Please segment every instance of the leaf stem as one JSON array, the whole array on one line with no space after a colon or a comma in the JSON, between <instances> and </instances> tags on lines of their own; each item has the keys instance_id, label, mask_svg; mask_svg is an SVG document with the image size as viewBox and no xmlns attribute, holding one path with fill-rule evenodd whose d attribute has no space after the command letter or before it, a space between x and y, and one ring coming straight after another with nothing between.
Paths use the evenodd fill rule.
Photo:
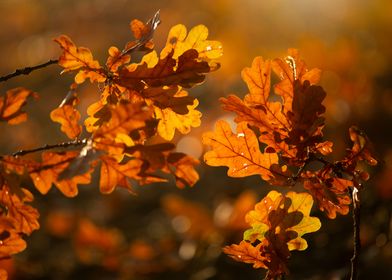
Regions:
<instances>
[{"instance_id":1,"label":"leaf stem","mask_svg":"<svg viewBox=\"0 0 392 280\"><path fill-rule=\"evenodd\" d=\"M351 259L351 269L350 280L354 280L358 279L358 275L359 257L361 248L360 233L360 203L359 192L358 188L354 187L352 191L353 211L352 210L353 224L353 255Z\"/></svg>"},{"instance_id":2,"label":"leaf stem","mask_svg":"<svg viewBox=\"0 0 392 280\"><path fill-rule=\"evenodd\" d=\"M21 150L12 154L12 156L16 157L17 156L22 156L27 154L36 152L46 150L57 148L65 148L73 146L78 146L83 145L87 143L87 139L86 138L84 139L76 139L68 142L64 142L50 145L48 144L47 144L43 146L32 149L26 150Z\"/></svg>"},{"instance_id":3,"label":"leaf stem","mask_svg":"<svg viewBox=\"0 0 392 280\"><path fill-rule=\"evenodd\" d=\"M46 62L38 65L33 66L15 70L14 72L4 76L0 77L0 82L4 82L8 80L17 76L23 75L27 75L31 73L31 72L39 69L44 68L52 64L54 64L58 63L58 60L50 60Z\"/></svg>"}]
</instances>

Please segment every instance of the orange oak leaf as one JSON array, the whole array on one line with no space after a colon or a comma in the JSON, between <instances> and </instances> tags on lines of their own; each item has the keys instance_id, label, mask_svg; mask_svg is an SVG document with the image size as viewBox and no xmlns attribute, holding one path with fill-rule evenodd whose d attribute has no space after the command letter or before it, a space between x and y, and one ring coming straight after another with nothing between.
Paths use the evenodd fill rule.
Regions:
<instances>
[{"instance_id":1,"label":"orange oak leaf","mask_svg":"<svg viewBox=\"0 0 392 280\"><path fill-rule=\"evenodd\" d=\"M237 133L232 133L230 126L227 122L221 120L216 123L216 131L205 133L202 139L203 143L212 147L212 150L207 152L204 156L204 159L207 164L213 166L227 166L229 169L227 174L232 177L242 177L259 174L264 180L271 180L277 175L282 175L270 169L272 165L278 164L278 157L276 153L261 152L259 148L259 144L256 136L252 130L247 127L246 123L240 123L237 127Z\"/></svg>"},{"instance_id":2,"label":"orange oak leaf","mask_svg":"<svg viewBox=\"0 0 392 280\"><path fill-rule=\"evenodd\" d=\"M20 88L15 88L7 91L5 96L0 98L0 121L7 121L10 125L15 125L25 121L27 118L27 114L21 110L26 103L27 97L32 97L37 98L38 96L36 93L31 91L24 88L18 87Z\"/></svg>"},{"instance_id":3,"label":"orange oak leaf","mask_svg":"<svg viewBox=\"0 0 392 280\"><path fill-rule=\"evenodd\" d=\"M130 22L130 28L133 34L136 39L141 39L142 37L147 35L150 31L150 27L141 21L137 19L135 19Z\"/></svg>"},{"instance_id":4,"label":"orange oak leaf","mask_svg":"<svg viewBox=\"0 0 392 280\"><path fill-rule=\"evenodd\" d=\"M112 158L106 156L102 156L101 159L100 180L99 184L101 192L107 194L113 192L116 186L122 187L132 192L132 188L130 183L129 183L128 179L139 179L140 177L138 175L141 169L142 161L137 159L132 159L125 163L119 163Z\"/></svg>"},{"instance_id":5,"label":"orange oak leaf","mask_svg":"<svg viewBox=\"0 0 392 280\"><path fill-rule=\"evenodd\" d=\"M281 152L283 156L290 158L295 157L296 152L293 148L288 146L283 140L287 137L290 129L290 125L286 115L282 111L282 103L268 100L270 99L271 60L265 60L261 57L256 57L253 61L251 67L244 68L241 73L242 78L248 86L249 92L245 97L243 102L238 96L231 95L227 98L221 98L220 100L223 105L223 109L236 113L235 121L238 123L245 121L250 125L258 128L260 132L259 140L275 150L277 152Z\"/></svg>"},{"instance_id":6,"label":"orange oak leaf","mask_svg":"<svg viewBox=\"0 0 392 280\"><path fill-rule=\"evenodd\" d=\"M192 186L199 180L199 176L197 172L194 167L199 164L199 161L183 153L170 153L167 159L169 166L175 169L170 171L175 177L177 187L182 188L188 186Z\"/></svg>"},{"instance_id":7,"label":"orange oak leaf","mask_svg":"<svg viewBox=\"0 0 392 280\"><path fill-rule=\"evenodd\" d=\"M5 258L18 253L22 251L26 248L26 243L16 231L12 230L3 229L3 227L1 227L0 234L0 258ZM1 218L0 220L0 225L2 225Z\"/></svg>"},{"instance_id":8,"label":"orange oak leaf","mask_svg":"<svg viewBox=\"0 0 392 280\"><path fill-rule=\"evenodd\" d=\"M76 47L75 45L69 37L65 35L62 35L54 39L55 42L59 44L63 51L59 59L59 65L65 69L61 72L63 73L71 71L79 70L75 78L75 82L79 84L83 83L88 77L91 82L104 82L106 79L103 70L98 61L94 60L91 52L88 48L82 47Z\"/></svg>"},{"instance_id":9,"label":"orange oak leaf","mask_svg":"<svg viewBox=\"0 0 392 280\"><path fill-rule=\"evenodd\" d=\"M8 185L4 184L0 190L0 205L6 209L6 216L12 218L12 222L14 230L19 233L23 233L29 235L35 230L39 229L40 226L38 222L39 215L38 210L29 205L25 203L33 201L33 196L28 190L24 188L20 189L18 193L12 191L12 189Z\"/></svg>"},{"instance_id":10,"label":"orange oak leaf","mask_svg":"<svg viewBox=\"0 0 392 280\"><path fill-rule=\"evenodd\" d=\"M82 131L82 127L78 123L80 119L81 115L80 114L75 107L79 102L75 92L71 91L68 95L63 101L58 108L54 109L50 114L52 121L57 122L61 124L61 129L70 139L74 139L78 137Z\"/></svg>"},{"instance_id":11,"label":"orange oak leaf","mask_svg":"<svg viewBox=\"0 0 392 280\"><path fill-rule=\"evenodd\" d=\"M185 154L171 151L175 148L175 145L171 143L159 143L161 144L147 145L143 145L139 144L125 149L126 153L130 154L134 157L142 161L143 163L140 173L139 172L140 179L139 183L144 184L149 183L167 181L165 179L154 173L160 171L164 173L171 174L175 177L177 187L182 188L186 186L193 186L198 181L199 176L194 167L199 163L199 161Z\"/></svg>"},{"instance_id":12,"label":"orange oak leaf","mask_svg":"<svg viewBox=\"0 0 392 280\"><path fill-rule=\"evenodd\" d=\"M131 146L135 144L129 135L132 131L145 126L147 120L151 119L152 115L151 108L147 107L141 103L131 104L133 103L120 103L119 105L110 107L109 109L111 114L110 120L104 123L94 132L93 136L94 148L101 150L105 150L112 154L118 154L122 153L123 149L122 145ZM113 149L109 148L113 146Z\"/></svg>"},{"instance_id":13,"label":"orange oak leaf","mask_svg":"<svg viewBox=\"0 0 392 280\"><path fill-rule=\"evenodd\" d=\"M42 194L46 194L50 189L53 183L66 197L75 197L78 193L77 184L88 184L91 180L91 176L90 172L70 178L59 180L59 175L67 168L71 161L77 157L79 153L75 151L68 151L66 152L42 152L42 162L39 167L32 168L29 172L29 174L35 186Z\"/></svg>"},{"instance_id":14,"label":"orange oak leaf","mask_svg":"<svg viewBox=\"0 0 392 280\"><path fill-rule=\"evenodd\" d=\"M116 47L113 46L108 49L109 57L107 58L106 65L109 71L114 73L117 72L120 67L124 65L129 63L131 59L130 55L125 54Z\"/></svg>"},{"instance_id":15,"label":"orange oak leaf","mask_svg":"<svg viewBox=\"0 0 392 280\"><path fill-rule=\"evenodd\" d=\"M261 255L261 250L262 243L258 244L259 245L254 246L249 242L243 240L238 244L233 244L229 246L225 246L222 251L227 254L236 261L241 262L252 264L254 269L263 268L268 269L266 264L269 261L267 257Z\"/></svg>"}]
</instances>

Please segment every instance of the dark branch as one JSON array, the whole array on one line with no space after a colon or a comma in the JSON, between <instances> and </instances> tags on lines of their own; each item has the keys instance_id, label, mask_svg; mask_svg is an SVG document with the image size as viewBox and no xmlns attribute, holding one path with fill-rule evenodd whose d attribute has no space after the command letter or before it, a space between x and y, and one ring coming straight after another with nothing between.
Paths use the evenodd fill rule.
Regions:
<instances>
[{"instance_id":1,"label":"dark branch","mask_svg":"<svg viewBox=\"0 0 392 280\"><path fill-rule=\"evenodd\" d=\"M77 140L50 145L47 144L43 146L28 150L21 150L12 154L12 156L22 156L27 154L41 151L46 150L57 148L65 148L73 146L79 146L83 145L87 143L87 139L75 139Z\"/></svg>"},{"instance_id":2,"label":"dark branch","mask_svg":"<svg viewBox=\"0 0 392 280\"><path fill-rule=\"evenodd\" d=\"M353 230L354 228L353 237L353 247L354 245L353 251L353 255L351 259L351 271L350 280L354 280L358 279L359 257L361 248L360 233L360 205L359 192L358 190L355 186L352 191L353 211L352 210L353 224Z\"/></svg>"},{"instance_id":3,"label":"dark branch","mask_svg":"<svg viewBox=\"0 0 392 280\"><path fill-rule=\"evenodd\" d=\"M58 63L58 60L49 60L49 61L35 66L27 67L26 67L22 69L18 69L14 72L10 74L0 77L0 82L4 82L8 80L17 76L23 75L27 75L31 73L32 71L47 67L47 66Z\"/></svg>"}]
</instances>

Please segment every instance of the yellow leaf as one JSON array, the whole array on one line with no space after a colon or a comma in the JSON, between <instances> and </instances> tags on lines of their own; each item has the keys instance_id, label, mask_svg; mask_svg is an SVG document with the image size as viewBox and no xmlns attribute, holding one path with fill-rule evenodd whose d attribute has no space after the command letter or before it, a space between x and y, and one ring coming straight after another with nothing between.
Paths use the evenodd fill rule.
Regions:
<instances>
[{"instance_id":1,"label":"yellow leaf","mask_svg":"<svg viewBox=\"0 0 392 280\"><path fill-rule=\"evenodd\" d=\"M187 107L189 111L186 115L176 113L170 108L162 109L154 105L154 110L156 118L159 119L158 128L158 134L166 140L172 140L174 136L176 128L181 134L185 134L190 133L191 127L196 127L200 126L201 122L201 112L195 109L198 105L198 101L196 98L193 102L193 105L188 105Z\"/></svg>"}]
</instances>

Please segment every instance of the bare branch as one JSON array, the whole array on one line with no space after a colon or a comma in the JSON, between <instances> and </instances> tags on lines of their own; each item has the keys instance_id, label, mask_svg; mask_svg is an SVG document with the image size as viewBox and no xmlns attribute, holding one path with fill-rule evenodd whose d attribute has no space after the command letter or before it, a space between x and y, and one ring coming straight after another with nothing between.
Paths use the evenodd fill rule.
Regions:
<instances>
[{"instance_id":1,"label":"bare branch","mask_svg":"<svg viewBox=\"0 0 392 280\"><path fill-rule=\"evenodd\" d=\"M51 145L47 144L41 147L38 147L33 149L25 150L21 150L12 154L12 156L22 156L27 154L36 152L46 150L57 148L65 148L73 146L79 146L83 145L87 143L87 139L75 139L75 140L67 142L59 143Z\"/></svg>"},{"instance_id":2,"label":"bare branch","mask_svg":"<svg viewBox=\"0 0 392 280\"><path fill-rule=\"evenodd\" d=\"M353 224L353 230L354 228L353 235L353 244L354 246L353 251L353 255L351 259L351 271L350 280L354 280L358 279L359 259L360 252L361 248L360 235L360 206L359 191L355 186L352 191L353 211L352 210Z\"/></svg>"},{"instance_id":3,"label":"bare branch","mask_svg":"<svg viewBox=\"0 0 392 280\"><path fill-rule=\"evenodd\" d=\"M27 75L31 73L31 72L39 69L44 68L50 65L58 63L58 60L50 60L46 62L35 66L27 67L20 69L15 70L15 72L9 74L4 76L0 77L0 82L4 82L8 80L17 76L23 75Z\"/></svg>"}]
</instances>

